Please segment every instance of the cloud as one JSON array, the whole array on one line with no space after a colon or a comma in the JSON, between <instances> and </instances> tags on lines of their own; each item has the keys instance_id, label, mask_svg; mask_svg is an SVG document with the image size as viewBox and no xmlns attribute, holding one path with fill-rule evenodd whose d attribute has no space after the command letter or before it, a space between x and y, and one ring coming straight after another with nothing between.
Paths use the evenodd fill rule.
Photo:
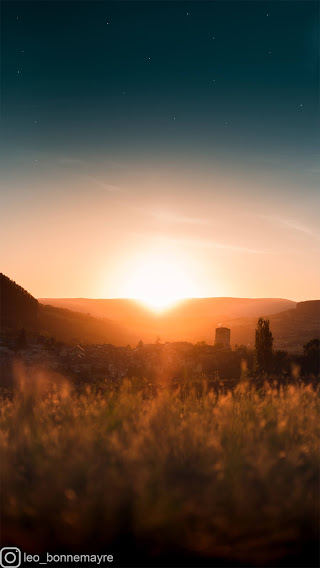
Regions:
<instances>
[{"instance_id":1,"label":"cloud","mask_svg":"<svg viewBox=\"0 0 320 568\"><path fill-rule=\"evenodd\" d=\"M295 231L297 231L306 235L319 238L320 235L316 233L309 227L304 225L298 221L291 219L284 218L276 216L268 215L260 215L259 217L271 222Z\"/></svg>"},{"instance_id":2,"label":"cloud","mask_svg":"<svg viewBox=\"0 0 320 568\"><path fill-rule=\"evenodd\" d=\"M87 175L86 174L85 179L88 180L93 183L100 188L105 189L110 192L118 192L122 191L120 187L113 184L111 184L107 183L100 179L95 176L91 176Z\"/></svg>"},{"instance_id":3,"label":"cloud","mask_svg":"<svg viewBox=\"0 0 320 568\"><path fill-rule=\"evenodd\" d=\"M275 254L274 251L259 249L254 248L230 243L226 243L218 241L208 238L189 238L161 237L161 242L171 244L175 244L189 247L193 247L211 249L220 249L228 251L250 254ZM279 254L279 251L276 252Z\"/></svg>"},{"instance_id":4,"label":"cloud","mask_svg":"<svg viewBox=\"0 0 320 568\"><path fill-rule=\"evenodd\" d=\"M239 252L249 254L267 254L271 252L269 251L263 250L240 245L233 244L221 242L209 239L200 239L196 238L194 239L177 239L176 242L182 244L189 246L194 246L203 248L216 249L222 249L228 251Z\"/></svg>"},{"instance_id":5,"label":"cloud","mask_svg":"<svg viewBox=\"0 0 320 568\"><path fill-rule=\"evenodd\" d=\"M205 218L185 216L176 214L169 211L161 210L144 210L144 212L161 221L172 223L184 224L197 225L206 225L209 223L209 219Z\"/></svg>"},{"instance_id":6,"label":"cloud","mask_svg":"<svg viewBox=\"0 0 320 568\"><path fill-rule=\"evenodd\" d=\"M58 163L62 165L69 166L74 166L77 168L72 168L72 171L79 175L82 180L89 181L100 188L104 189L110 192L117 192L122 191L120 187L116 185L108 183L94 175L89 174L91 173L86 173L89 168L89 172L93 170L94 165L90 162L79 158L70 157L66 156L67 157L59 158Z\"/></svg>"}]
</instances>

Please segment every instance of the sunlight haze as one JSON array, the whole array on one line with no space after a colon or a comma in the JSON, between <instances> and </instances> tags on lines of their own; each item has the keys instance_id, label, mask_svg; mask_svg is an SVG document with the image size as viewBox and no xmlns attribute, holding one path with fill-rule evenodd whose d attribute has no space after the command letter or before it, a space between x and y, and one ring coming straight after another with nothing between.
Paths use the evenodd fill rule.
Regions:
<instances>
[{"instance_id":1,"label":"sunlight haze","mask_svg":"<svg viewBox=\"0 0 320 568\"><path fill-rule=\"evenodd\" d=\"M58 179L50 180L50 162L23 176L15 172L10 175L9 191L2 197L8 208L1 212L1 233L6 236L6 246L2 252L2 270L24 285L35 297L157 297L161 305L164 297L204 296L285 297L296 301L317 297L320 278L318 262L320 238L318 224L319 196L311 191L309 202L299 190L297 180L288 181L282 177L244 176L219 173L208 167L205 173L195 162L193 176L174 168L166 169L164 165L155 170L130 168L128 173L120 167L106 164L103 169L99 162L86 165L86 169L99 170L101 179L118 187L118 191L105 189L81 172L78 165L56 165ZM296 192L294 202L289 197L289 190ZM276 188L271 194L268 190L269 185ZM25 190L24 197L20 192L23 186Z\"/></svg>"}]
</instances>

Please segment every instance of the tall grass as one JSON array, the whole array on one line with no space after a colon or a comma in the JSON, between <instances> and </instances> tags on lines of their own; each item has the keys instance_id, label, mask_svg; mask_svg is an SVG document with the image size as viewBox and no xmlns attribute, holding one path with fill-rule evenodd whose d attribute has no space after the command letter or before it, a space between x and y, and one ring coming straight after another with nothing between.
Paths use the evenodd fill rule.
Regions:
<instances>
[{"instance_id":1,"label":"tall grass","mask_svg":"<svg viewBox=\"0 0 320 568\"><path fill-rule=\"evenodd\" d=\"M246 382L240 384L232 393L217 395L207 390L205 383L201 391L177 389L174 393L166 391L154 396L133 381L125 382L117 392L107 386L98 392L88 386L77 392L64 381L50 383L36 376L25 376L12 398L4 397L1 404L2 510L2 546L15 545L28 552L59 551L96 553L107 550L114 555L116 565L151 565L170 559L170 565L207 562L211 565L315 565L317 553L319 478L319 392L307 385L274 389L267 384L258 392Z\"/></svg>"}]
</instances>

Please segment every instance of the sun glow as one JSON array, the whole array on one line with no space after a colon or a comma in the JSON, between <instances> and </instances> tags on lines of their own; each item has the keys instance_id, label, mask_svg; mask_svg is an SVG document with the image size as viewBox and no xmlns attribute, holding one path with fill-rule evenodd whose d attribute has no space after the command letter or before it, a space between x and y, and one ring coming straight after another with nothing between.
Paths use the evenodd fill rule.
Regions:
<instances>
[{"instance_id":1,"label":"sun glow","mask_svg":"<svg viewBox=\"0 0 320 568\"><path fill-rule=\"evenodd\" d=\"M127 280L124 291L124 296L136 299L155 311L162 311L169 308L184 298L197 296L195 286L186 268L181 261L181 259L167 258L168 255L161 255L157 254L152 258L139 259L135 264L131 274L127 276Z\"/></svg>"}]
</instances>

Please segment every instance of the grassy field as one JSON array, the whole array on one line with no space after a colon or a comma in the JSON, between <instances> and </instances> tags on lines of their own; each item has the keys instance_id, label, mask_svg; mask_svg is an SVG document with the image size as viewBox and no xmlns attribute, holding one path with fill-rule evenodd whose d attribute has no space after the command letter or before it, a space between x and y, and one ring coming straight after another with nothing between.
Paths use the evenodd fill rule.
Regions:
<instances>
[{"instance_id":1,"label":"grassy field","mask_svg":"<svg viewBox=\"0 0 320 568\"><path fill-rule=\"evenodd\" d=\"M52 383L36 372L32 377L20 373L20 384L12 396L2 397L1 406L2 509L1 530L2 546L15 546L34 554L49 552L98 553L104 551L114 555L116 566L199 566L313 566L317 565L319 505L319 392L310 386L290 386L275 390L267 384L258 390L244 380L233 392L218 395L208 390L205 383L196 391L191 385L154 395L148 385L133 381L127 382L117 392L106 385L98 391L93 387L74 388L64 381Z\"/></svg>"}]
</instances>

